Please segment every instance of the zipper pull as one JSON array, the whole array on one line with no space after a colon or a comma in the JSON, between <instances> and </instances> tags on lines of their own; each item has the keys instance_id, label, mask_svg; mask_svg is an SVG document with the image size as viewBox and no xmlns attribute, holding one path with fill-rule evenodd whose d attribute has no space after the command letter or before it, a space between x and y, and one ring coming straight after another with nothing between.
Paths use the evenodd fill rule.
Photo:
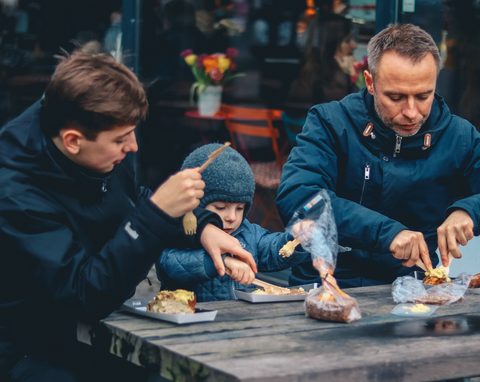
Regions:
<instances>
[{"instance_id":1,"label":"zipper pull","mask_svg":"<svg viewBox=\"0 0 480 382\"><path fill-rule=\"evenodd\" d=\"M401 149L401 145L402 137L398 135L396 137L395 149L393 155L395 157L398 155L396 154L400 154Z\"/></svg>"},{"instance_id":2,"label":"zipper pull","mask_svg":"<svg viewBox=\"0 0 480 382\"><path fill-rule=\"evenodd\" d=\"M365 174L364 179L367 180L370 178L370 166L368 163L365 167Z\"/></svg>"},{"instance_id":3,"label":"zipper pull","mask_svg":"<svg viewBox=\"0 0 480 382\"><path fill-rule=\"evenodd\" d=\"M103 180L102 188L102 192L105 192L103 193L107 192L107 181L105 180Z\"/></svg>"}]
</instances>

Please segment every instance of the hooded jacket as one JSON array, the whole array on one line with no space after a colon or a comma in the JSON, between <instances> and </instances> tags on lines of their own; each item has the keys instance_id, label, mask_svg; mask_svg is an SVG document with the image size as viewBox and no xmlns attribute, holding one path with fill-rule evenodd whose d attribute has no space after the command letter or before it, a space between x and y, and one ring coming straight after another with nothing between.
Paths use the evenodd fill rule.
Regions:
<instances>
[{"instance_id":1,"label":"hooded jacket","mask_svg":"<svg viewBox=\"0 0 480 382\"><path fill-rule=\"evenodd\" d=\"M343 287L390 283L398 276L410 273L415 269L405 267L389 251L390 244L400 231L409 230L423 232L434 266L438 263L437 250L437 229L452 211L463 208L473 218L475 235L480 234L480 135L469 122L451 114L440 95L435 95L430 115L418 133L409 137L401 137L383 124L374 109L374 99L365 89L361 92L347 96L341 101L311 107L303 132L297 137L298 147L293 149L283 170L277 198L277 207L285 225L294 212L321 189L329 191L338 231L339 245L351 248L351 251L339 253L335 275ZM290 281L292 285L309 282L316 279L318 275L309 260L293 269Z\"/></svg>"},{"instance_id":2,"label":"hooded jacket","mask_svg":"<svg viewBox=\"0 0 480 382\"><path fill-rule=\"evenodd\" d=\"M254 289L253 285L247 286L239 284L228 275L219 276L209 255L202 249L197 250L185 249L166 249L156 264L157 274L160 281L162 290L186 289L194 292L198 302L226 300L236 299L233 289ZM257 225L251 223L244 219L241 225L232 235L238 239L244 249L251 253L258 266L258 270L262 272L275 271L286 269L304 260L309 254L304 251L297 250L289 257L283 257L279 255L279 250L290 240L294 239L289 233L271 233Z\"/></svg>"},{"instance_id":3,"label":"hooded jacket","mask_svg":"<svg viewBox=\"0 0 480 382\"><path fill-rule=\"evenodd\" d=\"M0 275L0 374L26 354L40 352L44 356L49 353L68 352L68 346L76 341L76 324L78 319L89 321L103 318L119 307L123 301L132 296L138 283L145 277L155 261L167 245L172 246L176 240L185 239L179 219L172 219L150 201L151 191L135 185L133 168L130 155L107 174L98 174L77 165L61 153L50 138L44 137L41 127L41 102L39 101L0 130ZM207 221L222 224L216 215L202 210L197 216L200 233Z\"/></svg>"}]
</instances>

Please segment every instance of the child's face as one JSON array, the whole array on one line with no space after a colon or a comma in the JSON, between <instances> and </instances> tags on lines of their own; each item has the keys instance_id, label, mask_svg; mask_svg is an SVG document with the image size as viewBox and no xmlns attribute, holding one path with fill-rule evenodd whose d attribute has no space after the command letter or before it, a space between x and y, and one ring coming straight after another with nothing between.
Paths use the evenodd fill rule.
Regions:
<instances>
[{"instance_id":1,"label":"child's face","mask_svg":"<svg viewBox=\"0 0 480 382\"><path fill-rule=\"evenodd\" d=\"M205 209L216 213L220 216L223 222L224 230L226 233L231 234L236 231L241 224L243 219L244 211L245 207L245 203L239 203L221 202L219 201L208 204Z\"/></svg>"}]
</instances>

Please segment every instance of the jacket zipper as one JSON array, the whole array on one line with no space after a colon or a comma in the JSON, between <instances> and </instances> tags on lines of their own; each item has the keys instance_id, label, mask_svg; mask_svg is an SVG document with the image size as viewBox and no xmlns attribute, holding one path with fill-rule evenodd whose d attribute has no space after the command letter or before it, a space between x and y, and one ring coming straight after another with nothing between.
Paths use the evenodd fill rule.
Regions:
<instances>
[{"instance_id":1,"label":"jacket zipper","mask_svg":"<svg viewBox=\"0 0 480 382\"><path fill-rule=\"evenodd\" d=\"M401 148L402 137L398 135L396 135L396 140L395 147L393 155L393 157L396 157L398 153L399 154L400 154Z\"/></svg>"},{"instance_id":2,"label":"jacket zipper","mask_svg":"<svg viewBox=\"0 0 480 382\"><path fill-rule=\"evenodd\" d=\"M360 204L361 205L363 200L364 190L365 192L366 181L370 179L370 164L366 164L365 166L364 173L364 179L361 196L359 205Z\"/></svg>"}]
</instances>

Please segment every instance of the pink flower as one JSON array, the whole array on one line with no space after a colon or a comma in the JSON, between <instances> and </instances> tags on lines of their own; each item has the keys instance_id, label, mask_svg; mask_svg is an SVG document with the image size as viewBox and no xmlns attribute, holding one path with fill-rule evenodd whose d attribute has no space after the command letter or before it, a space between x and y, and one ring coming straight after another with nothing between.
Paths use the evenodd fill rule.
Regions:
<instances>
[{"instance_id":1,"label":"pink flower","mask_svg":"<svg viewBox=\"0 0 480 382\"><path fill-rule=\"evenodd\" d=\"M197 68L202 68L204 64L204 61L207 56L206 54L202 54L197 56Z\"/></svg>"},{"instance_id":2,"label":"pink flower","mask_svg":"<svg viewBox=\"0 0 480 382\"><path fill-rule=\"evenodd\" d=\"M364 62L362 61L355 61L353 65L355 70L357 73L364 70Z\"/></svg>"},{"instance_id":3,"label":"pink flower","mask_svg":"<svg viewBox=\"0 0 480 382\"><path fill-rule=\"evenodd\" d=\"M189 49L181 53L181 57L184 58L188 56L193 54L193 50Z\"/></svg>"},{"instance_id":4,"label":"pink flower","mask_svg":"<svg viewBox=\"0 0 480 382\"><path fill-rule=\"evenodd\" d=\"M238 56L238 50L234 48L227 48L226 51L226 56L231 59L232 59Z\"/></svg>"},{"instance_id":5,"label":"pink flower","mask_svg":"<svg viewBox=\"0 0 480 382\"><path fill-rule=\"evenodd\" d=\"M212 80L217 82L221 80L223 78L223 74L219 68L217 67L212 67L210 71L210 76Z\"/></svg>"},{"instance_id":6,"label":"pink flower","mask_svg":"<svg viewBox=\"0 0 480 382\"><path fill-rule=\"evenodd\" d=\"M228 68L232 71L236 70L236 64L233 62L230 63L230 68Z\"/></svg>"}]
</instances>

